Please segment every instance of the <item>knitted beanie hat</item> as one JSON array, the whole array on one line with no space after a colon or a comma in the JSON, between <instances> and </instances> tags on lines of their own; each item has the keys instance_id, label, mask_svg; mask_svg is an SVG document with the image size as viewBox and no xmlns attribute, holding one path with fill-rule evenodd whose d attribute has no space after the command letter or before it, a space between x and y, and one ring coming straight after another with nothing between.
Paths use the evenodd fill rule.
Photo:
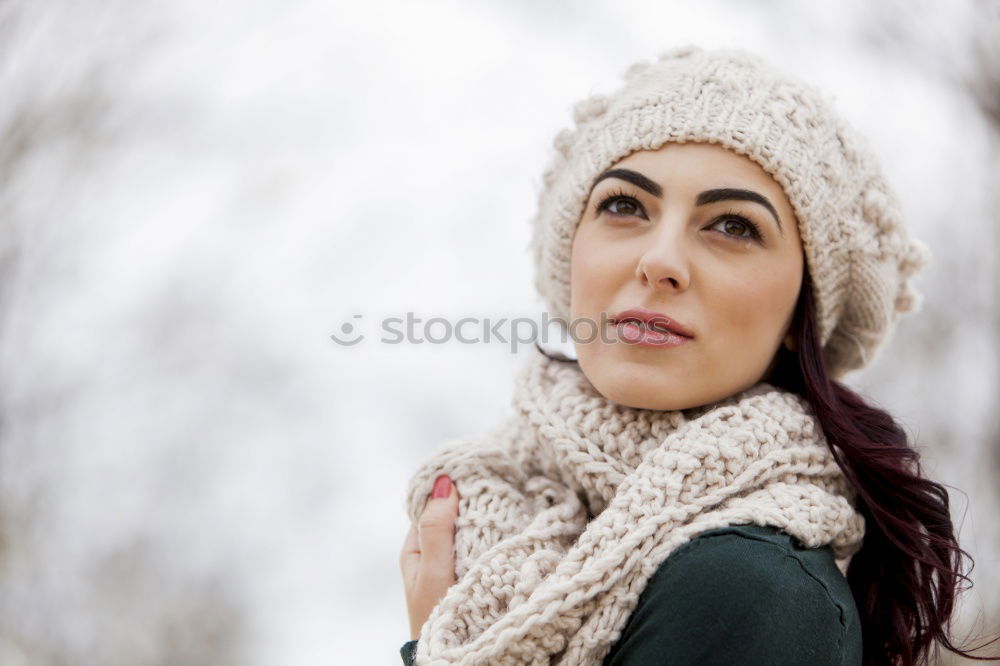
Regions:
<instances>
[{"instance_id":1,"label":"knitted beanie hat","mask_svg":"<svg viewBox=\"0 0 1000 666\"><path fill-rule=\"evenodd\" d=\"M634 151L658 149L667 142L704 142L718 144L757 163L782 187L795 213L814 293L821 344L829 375L835 379L870 362L902 313L919 311L923 297L908 280L932 258L925 244L907 235L897 198L865 140L844 123L818 90L769 67L758 56L739 50L705 50L694 45L664 51L655 62L637 62L626 70L624 85L612 95L595 94L574 106L575 129L564 129L554 138L555 157L545 172L533 229L532 250L536 267L535 285L553 317L570 321L570 263L573 238L595 177Z\"/></svg>"}]
</instances>

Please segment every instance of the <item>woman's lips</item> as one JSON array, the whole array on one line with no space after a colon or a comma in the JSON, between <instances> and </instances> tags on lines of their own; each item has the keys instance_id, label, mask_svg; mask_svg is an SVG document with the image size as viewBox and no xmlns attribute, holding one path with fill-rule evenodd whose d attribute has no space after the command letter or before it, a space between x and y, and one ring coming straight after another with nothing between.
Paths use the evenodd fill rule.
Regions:
<instances>
[{"instance_id":1,"label":"woman's lips","mask_svg":"<svg viewBox=\"0 0 1000 666\"><path fill-rule=\"evenodd\" d=\"M637 306L620 312L612 317L612 322L617 323L632 320L649 328L684 337L691 338L695 337L692 331L676 320L664 313Z\"/></svg>"},{"instance_id":2,"label":"woman's lips","mask_svg":"<svg viewBox=\"0 0 1000 666\"><path fill-rule=\"evenodd\" d=\"M688 343L692 338L651 329L633 320L619 322L615 327L619 338L627 343L642 346L660 348L675 347Z\"/></svg>"}]
</instances>

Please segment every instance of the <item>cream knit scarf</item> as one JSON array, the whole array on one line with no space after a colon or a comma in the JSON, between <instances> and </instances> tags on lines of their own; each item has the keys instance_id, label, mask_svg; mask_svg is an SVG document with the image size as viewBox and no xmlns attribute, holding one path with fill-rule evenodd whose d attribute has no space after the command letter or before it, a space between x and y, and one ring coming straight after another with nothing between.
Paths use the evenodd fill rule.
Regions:
<instances>
[{"instance_id":1,"label":"cream knit scarf","mask_svg":"<svg viewBox=\"0 0 1000 666\"><path fill-rule=\"evenodd\" d=\"M461 664L599 664L618 637L650 576L672 551L701 532L731 524L775 525L810 547L831 545L842 572L864 536L864 519L852 507L854 496L833 457L806 401L764 382L716 404L680 411L658 411L622 407L599 394L575 364L552 360L533 347L517 378L513 403L516 414L481 437L446 441L409 481L407 505L410 519L418 520L437 474L448 473L461 497L456 528L456 582L436 607L421 630L415 659L418 665Z\"/></svg>"}]
</instances>

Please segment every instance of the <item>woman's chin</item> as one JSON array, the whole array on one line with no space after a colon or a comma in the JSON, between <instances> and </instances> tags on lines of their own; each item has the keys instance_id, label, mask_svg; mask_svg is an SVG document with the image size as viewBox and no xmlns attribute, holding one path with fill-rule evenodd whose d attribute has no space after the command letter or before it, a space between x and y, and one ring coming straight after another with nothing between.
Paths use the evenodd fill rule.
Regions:
<instances>
[{"instance_id":1,"label":"woman's chin","mask_svg":"<svg viewBox=\"0 0 1000 666\"><path fill-rule=\"evenodd\" d=\"M627 407L657 410L673 410L686 409L693 397L692 387L676 378L674 374L636 364L616 362L610 367L590 367L585 358L580 358L581 367L593 386L605 397L613 402ZM606 365L599 361L595 365L602 366Z\"/></svg>"}]
</instances>

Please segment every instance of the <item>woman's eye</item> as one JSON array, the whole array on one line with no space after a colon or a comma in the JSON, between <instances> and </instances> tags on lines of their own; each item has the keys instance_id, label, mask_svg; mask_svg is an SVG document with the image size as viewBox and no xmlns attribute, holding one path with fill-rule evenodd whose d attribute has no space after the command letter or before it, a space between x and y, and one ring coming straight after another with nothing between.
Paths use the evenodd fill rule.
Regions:
<instances>
[{"instance_id":1,"label":"woman's eye","mask_svg":"<svg viewBox=\"0 0 1000 666\"><path fill-rule=\"evenodd\" d=\"M713 227L721 225L723 233L734 238L750 240L760 240L760 235L757 226L749 220L741 216L735 215L728 215L718 219L713 225Z\"/></svg>"},{"instance_id":2,"label":"woman's eye","mask_svg":"<svg viewBox=\"0 0 1000 666\"><path fill-rule=\"evenodd\" d=\"M627 216L640 215L642 212L642 208L636 200L630 197L613 196L605 199L598 205L598 212L605 210L616 216Z\"/></svg>"}]
</instances>

